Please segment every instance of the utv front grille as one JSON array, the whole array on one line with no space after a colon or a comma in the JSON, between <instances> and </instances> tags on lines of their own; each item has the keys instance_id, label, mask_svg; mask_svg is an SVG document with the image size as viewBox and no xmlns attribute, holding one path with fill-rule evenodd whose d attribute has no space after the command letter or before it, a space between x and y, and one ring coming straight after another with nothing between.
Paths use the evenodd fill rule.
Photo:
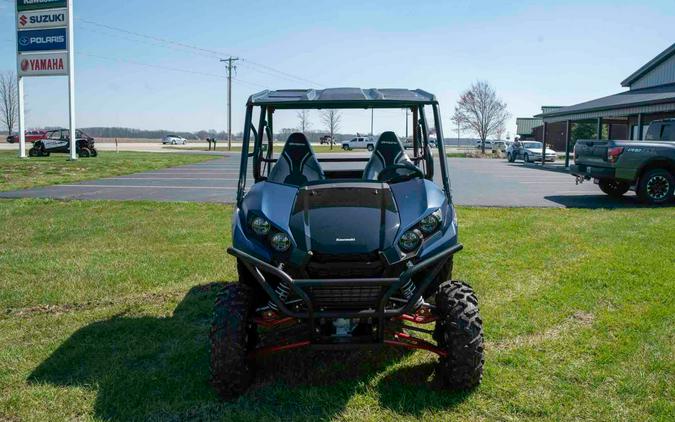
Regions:
<instances>
[{"instance_id":1,"label":"utv front grille","mask_svg":"<svg viewBox=\"0 0 675 422\"><path fill-rule=\"evenodd\" d=\"M306 289L315 309L337 310L354 309L376 309L384 293L383 286L314 286Z\"/></svg>"},{"instance_id":2,"label":"utv front grille","mask_svg":"<svg viewBox=\"0 0 675 422\"><path fill-rule=\"evenodd\" d=\"M359 278L382 277L385 267L377 252L371 253L333 255L327 254L315 253L307 267L307 273L312 278Z\"/></svg>"}]
</instances>

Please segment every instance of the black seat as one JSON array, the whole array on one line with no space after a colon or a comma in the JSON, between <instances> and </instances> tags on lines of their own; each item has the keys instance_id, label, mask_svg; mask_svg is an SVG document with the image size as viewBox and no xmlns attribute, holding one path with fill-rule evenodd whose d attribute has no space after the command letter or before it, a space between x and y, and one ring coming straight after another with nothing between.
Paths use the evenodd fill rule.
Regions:
<instances>
[{"instance_id":1,"label":"black seat","mask_svg":"<svg viewBox=\"0 0 675 422\"><path fill-rule=\"evenodd\" d=\"M399 139L394 132L388 131L381 134L375 146L373 153L364 170L363 179L370 180L377 180L379 173L385 168L394 164L405 163L413 164L406 154L404 148Z\"/></svg>"},{"instance_id":2,"label":"black seat","mask_svg":"<svg viewBox=\"0 0 675 422\"><path fill-rule=\"evenodd\" d=\"M279 158L270 173L268 180L274 182L300 186L312 181L324 180L325 176L305 135L301 133L293 133L289 137L285 145Z\"/></svg>"}]
</instances>

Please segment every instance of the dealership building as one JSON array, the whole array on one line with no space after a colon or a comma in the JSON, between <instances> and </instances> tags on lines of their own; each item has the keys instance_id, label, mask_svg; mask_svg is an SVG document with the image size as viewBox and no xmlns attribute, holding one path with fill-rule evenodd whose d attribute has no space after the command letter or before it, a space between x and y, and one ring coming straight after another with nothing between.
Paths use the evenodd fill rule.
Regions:
<instances>
[{"instance_id":1,"label":"dealership building","mask_svg":"<svg viewBox=\"0 0 675 422\"><path fill-rule=\"evenodd\" d=\"M593 125L596 139L643 139L646 133L646 129L651 121L666 118L675 118L675 44L673 44L625 79L621 84L627 91L565 107L542 107L542 113L530 118L522 119L518 129L521 139L529 139L544 140L555 149L567 152L568 162L574 125L582 123ZM537 118L542 123L534 126ZM525 135L531 125L529 136Z\"/></svg>"}]
</instances>

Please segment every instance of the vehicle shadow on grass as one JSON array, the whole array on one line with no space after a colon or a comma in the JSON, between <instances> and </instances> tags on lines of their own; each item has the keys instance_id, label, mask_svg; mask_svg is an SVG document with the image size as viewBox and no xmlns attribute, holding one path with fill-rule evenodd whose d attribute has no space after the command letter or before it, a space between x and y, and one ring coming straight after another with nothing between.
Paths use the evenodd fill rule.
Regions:
<instances>
[{"instance_id":1,"label":"vehicle shadow on grass","mask_svg":"<svg viewBox=\"0 0 675 422\"><path fill-rule=\"evenodd\" d=\"M333 353L298 350L259 359L257 381L246 394L231 402L221 402L209 386L209 365L208 334L215 296L222 284L214 283L192 288L175 309L173 315L162 318L117 315L107 320L95 322L78 330L29 375L28 383L90 389L97 392L93 416L108 420L180 420L185 419L218 420L285 419L330 420L341 414L354 395L374 390L381 406L404 414L419 415L427 410L451 408L465 398L465 394L453 395L441 390L430 377L433 371L432 363L389 370L385 369L404 359L408 352L387 348L371 351Z\"/></svg>"},{"instance_id":2,"label":"vehicle shadow on grass","mask_svg":"<svg viewBox=\"0 0 675 422\"><path fill-rule=\"evenodd\" d=\"M597 195L553 195L543 197L548 200L562 205L567 208L602 209L619 209L642 208L660 208L675 207L675 201L661 205L651 205L640 202L637 196L631 193L619 198L612 198L604 194L600 193Z\"/></svg>"}]
</instances>

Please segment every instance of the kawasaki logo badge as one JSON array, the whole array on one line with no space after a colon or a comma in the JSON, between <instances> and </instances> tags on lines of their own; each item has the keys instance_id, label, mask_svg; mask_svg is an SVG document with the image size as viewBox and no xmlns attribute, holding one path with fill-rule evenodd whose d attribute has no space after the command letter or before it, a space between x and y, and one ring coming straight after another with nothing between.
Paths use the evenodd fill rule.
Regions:
<instances>
[{"instance_id":1,"label":"kawasaki logo badge","mask_svg":"<svg viewBox=\"0 0 675 422\"><path fill-rule=\"evenodd\" d=\"M336 238L336 242L354 242L357 240L354 238Z\"/></svg>"}]
</instances>

